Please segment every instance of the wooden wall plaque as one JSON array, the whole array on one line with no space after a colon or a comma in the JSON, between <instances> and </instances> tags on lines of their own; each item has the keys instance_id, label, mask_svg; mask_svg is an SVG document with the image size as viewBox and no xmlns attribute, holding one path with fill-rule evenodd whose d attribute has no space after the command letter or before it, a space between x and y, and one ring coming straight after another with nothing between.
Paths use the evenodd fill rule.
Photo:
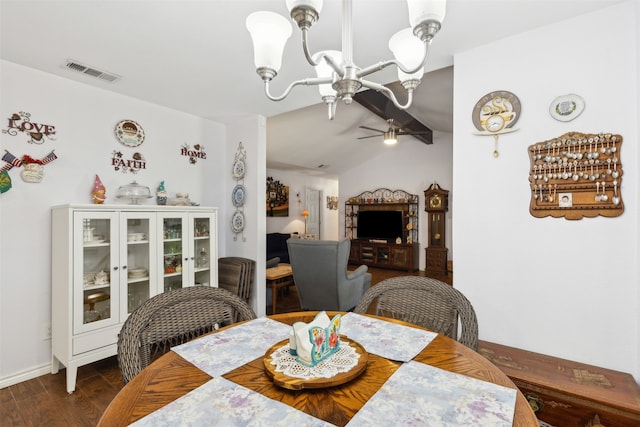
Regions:
<instances>
[{"instance_id":1,"label":"wooden wall plaque","mask_svg":"<svg viewBox=\"0 0 640 427\"><path fill-rule=\"evenodd\" d=\"M538 218L549 216L557 218L563 217L569 220L578 220L584 217L615 217L623 214L624 208L621 191L623 170L620 158L622 136L610 133L588 134L576 132L570 132L553 139L533 144L528 147L530 162L529 178L531 195L530 206L531 215Z\"/></svg>"}]
</instances>

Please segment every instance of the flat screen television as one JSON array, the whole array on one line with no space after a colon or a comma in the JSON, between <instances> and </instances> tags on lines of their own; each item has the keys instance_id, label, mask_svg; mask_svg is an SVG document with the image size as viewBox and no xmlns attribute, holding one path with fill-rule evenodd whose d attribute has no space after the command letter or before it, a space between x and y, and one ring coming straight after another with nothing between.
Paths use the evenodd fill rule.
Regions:
<instances>
[{"instance_id":1,"label":"flat screen television","mask_svg":"<svg viewBox=\"0 0 640 427\"><path fill-rule=\"evenodd\" d=\"M377 239L394 240L398 237L403 237L403 212L399 210L395 211L361 211L358 212L357 223L357 237L360 239Z\"/></svg>"}]
</instances>

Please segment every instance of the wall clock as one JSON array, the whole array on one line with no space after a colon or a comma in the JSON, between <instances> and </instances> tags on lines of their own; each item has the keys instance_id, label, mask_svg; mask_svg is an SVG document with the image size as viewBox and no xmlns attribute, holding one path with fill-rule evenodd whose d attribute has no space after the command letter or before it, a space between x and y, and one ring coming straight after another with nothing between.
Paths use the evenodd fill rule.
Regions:
<instances>
[{"instance_id":1,"label":"wall clock","mask_svg":"<svg viewBox=\"0 0 640 427\"><path fill-rule=\"evenodd\" d=\"M520 101L516 95L507 91L495 91L487 94L480 98L473 108L472 117L473 124L477 130L476 135L493 135L495 144L494 157L498 157L499 154L497 149L498 135L517 131L513 127L520 117L521 109Z\"/></svg>"},{"instance_id":2,"label":"wall clock","mask_svg":"<svg viewBox=\"0 0 640 427\"><path fill-rule=\"evenodd\" d=\"M145 136L144 131L139 124L132 120L122 120L116 125L115 132L116 137L123 145L131 147L135 147L140 145L144 142Z\"/></svg>"}]
</instances>

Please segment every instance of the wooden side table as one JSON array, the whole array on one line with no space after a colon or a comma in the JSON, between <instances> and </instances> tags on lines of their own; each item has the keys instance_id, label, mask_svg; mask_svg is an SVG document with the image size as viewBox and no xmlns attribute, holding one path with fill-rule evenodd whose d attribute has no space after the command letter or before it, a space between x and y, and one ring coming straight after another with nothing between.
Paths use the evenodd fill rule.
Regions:
<instances>
[{"instance_id":1,"label":"wooden side table","mask_svg":"<svg viewBox=\"0 0 640 427\"><path fill-rule=\"evenodd\" d=\"M278 290L279 289L294 285L291 265L282 263L277 266L272 268L266 269L266 286L272 290L272 314L276 314L276 302Z\"/></svg>"}]
</instances>

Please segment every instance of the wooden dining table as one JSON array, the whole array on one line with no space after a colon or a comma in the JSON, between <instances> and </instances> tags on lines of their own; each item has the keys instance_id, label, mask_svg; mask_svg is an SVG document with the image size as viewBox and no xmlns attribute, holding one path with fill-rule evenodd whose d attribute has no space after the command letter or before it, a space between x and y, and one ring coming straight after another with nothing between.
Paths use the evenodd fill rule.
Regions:
<instances>
[{"instance_id":1,"label":"wooden dining table","mask_svg":"<svg viewBox=\"0 0 640 427\"><path fill-rule=\"evenodd\" d=\"M278 386L266 372L263 358L258 358L227 373L221 377L275 400L279 401L308 414L338 426L345 426L351 419L380 388L403 363L369 353L366 370L358 377L342 385L312 390L291 390ZM122 388L106 409L99 422L98 426L126 426L159 409L210 381L213 378L173 351L169 351L147 367ZM439 333L436 338L412 360L445 370L518 390L513 382L498 368L477 352ZM513 427L532 427L540 425L523 394L517 390L513 423ZM271 319L290 325L296 322L310 322L318 312L296 312L267 316ZM398 320L378 317L384 320L416 328L420 327ZM332 317L339 312L326 312Z\"/></svg>"}]
</instances>

